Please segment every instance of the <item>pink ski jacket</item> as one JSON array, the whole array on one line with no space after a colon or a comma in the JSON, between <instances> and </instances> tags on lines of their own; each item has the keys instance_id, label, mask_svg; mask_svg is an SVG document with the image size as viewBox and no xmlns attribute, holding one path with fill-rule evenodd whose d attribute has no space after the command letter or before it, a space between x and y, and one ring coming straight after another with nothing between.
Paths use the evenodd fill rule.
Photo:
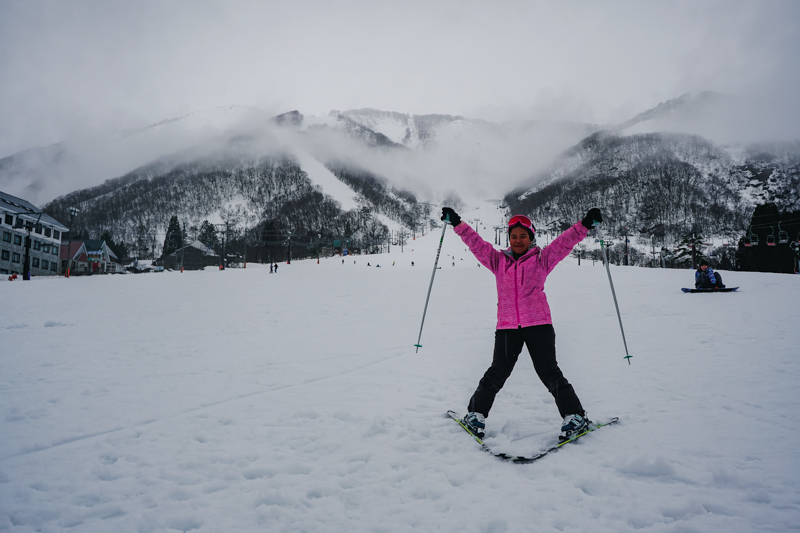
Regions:
<instances>
[{"instance_id":1,"label":"pink ski jacket","mask_svg":"<svg viewBox=\"0 0 800 533\"><path fill-rule=\"evenodd\" d=\"M544 291L544 285L547 276L559 262L563 260L577 244L587 236L588 230L579 222L568 229L543 250L537 247L533 247L516 261L511 250L500 251L484 240L466 223L461 222L454 229L478 260L482 264L495 274L498 296L498 314L497 329L511 329L552 323L550 310Z\"/></svg>"}]
</instances>

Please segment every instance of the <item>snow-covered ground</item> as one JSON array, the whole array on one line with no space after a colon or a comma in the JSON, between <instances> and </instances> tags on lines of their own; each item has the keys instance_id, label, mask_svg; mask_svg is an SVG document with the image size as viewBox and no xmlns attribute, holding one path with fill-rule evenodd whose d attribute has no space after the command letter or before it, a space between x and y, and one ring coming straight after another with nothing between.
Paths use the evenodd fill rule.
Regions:
<instances>
[{"instance_id":1,"label":"snow-covered ground","mask_svg":"<svg viewBox=\"0 0 800 533\"><path fill-rule=\"evenodd\" d=\"M742 287L737 293L693 295L678 291L692 283L692 271L611 267L633 363L627 365L604 266L568 258L549 276L547 290L556 329L559 362L592 418L619 416L621 420L531 465L506 464L485 453L444 411L462 410L491 359L496 300L493 276L475 261L452 230L447 230L418 354L414 350L440 230L381 255L295 261L270 276L266 267L250 264L246 269L6 282L0 288L0 531L395 532L405 531L502 532L555 531L740 532L797 530L800 523L800 394L796 391L800 370L800 276L728 272L724 282ZM487 420L489 446L514 454L531 454L555 442L560 421L554 403L524 354ZM483 236L492 239L495 213L485 209L462 216L484 220Z\"/></svg>"}]
</instances>

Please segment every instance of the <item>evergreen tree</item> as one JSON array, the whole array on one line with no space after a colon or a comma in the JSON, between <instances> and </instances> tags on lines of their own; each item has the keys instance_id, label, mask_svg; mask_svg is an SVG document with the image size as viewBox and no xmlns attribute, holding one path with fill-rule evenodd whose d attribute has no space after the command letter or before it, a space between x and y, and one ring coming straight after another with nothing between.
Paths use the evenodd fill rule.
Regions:
<instances>
[{"instance_id":1,"label":"evergreen tree","mask_svg":"<svg viewBox=\"0 0 800 533\"><path fill-rule=\"evenodd\" d=\"M111 250L120 260L128 257L128 251L126 246L124 242L117 243L114 239L110 231L106 230L100 236L100 240L105 241L105 242Z\"/></svg>"},{"instance_id":2,"label":"evergreen tree","mask_svg":"<svg viewBox=\"0 0 800 533\"><path fill-rule=\"evenodd\" d=\"M219 245L219 241L216 228L213 224L210 223L206 220L204 220L200 228L198 239L202 242L208 247L216 249Z\"/></svg>"},{"instance_id":3,"label":"evergreen tree","mask_svg":"<svg viewBox=\"0 0 800 533\"><path fill-rule=\"evenodd\" d=\"M697 269L699 263L703 256L703 248L709 244L703 242L702 236L698 233L691 233L686 235L685 235L679 244L673 259L678 263L684 263L689 259L691 259L693 269Z\"/></svg>"},{"instance_id":4,"label":"evergreen tree","mask_svg":"<svg viewBox=\"0 0 800 533\"><path fill-rule=\"evenodd\" d=\"M180 226L177 215L173 215L169 222L164 242L162 256L166 256L183 247L184 243L183 233Z\"/></svg>"}]
</instances>

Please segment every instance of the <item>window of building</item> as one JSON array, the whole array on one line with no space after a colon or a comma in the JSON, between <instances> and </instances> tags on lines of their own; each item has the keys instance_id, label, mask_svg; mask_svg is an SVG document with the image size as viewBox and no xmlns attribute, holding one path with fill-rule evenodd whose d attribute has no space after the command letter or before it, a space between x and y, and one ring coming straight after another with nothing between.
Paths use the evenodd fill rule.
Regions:
<instances>
[{"instance_id":1,"label":"window of building","mask_svg":"<svg viewBox=\"0 0 800 533\"><path fill-rule=\"evenodd\" d=\"M24 227L25 223L21 216L17 216L16 225L21 226L19 227Z\"/></svg>"},{"instance_id":2,"label":"window of building","mask_svg":"<svg viewBox=\"0 0 800 533\"><path fill-rule=\"evenodd\" d=\"M41 268L45 270L49 269L49 262L46 260L42 260L41 263Z\"/></svg>"},{"instance_id":3,"label":"window of building","mask_svg":"<svg viewBox=\"0 0 800 533\"><path fill-rule=\"evenodd\" d=\"M51 244L43 243L42 246L42 251L45 253L50 253Z\"/></svg>"},{"instance_id":4,"label":"window of building","mask_svg":"<svg viewBox=\"0 0 800 533\"><path fill-rule=\"evenodd\" d=\"M5 217L5 223L8 225L13 225L13 216L9 214L6 214Z\"/></svg>"},{"instance_id":5,"label":"window of building","mask_svg":"<svg viewBox=\"0 0 800 533\"><path fill-rule=\"evenodd\" d=\"M34 240L33 245L34 250L41 250L41 242L39 241L35 241Z\"/></svg>"},{"instance_id":6,"label":"window of building","mask_svg":"<svg viewBox=\"0 0 800 533\"><path fill-rule=\"evenodd\" d=\"M57 240L60 240L61 235L60 231L57 230L53 230L53 238Z\"/></svg>"},{"instance_id":7,"label":"window of building","mask_svg":"<svg viewBox=\"0 0 800 533\"><path fill-rule=\"evenodd\" d=\"M6 275L10 273L9 272L7 269L0 269L0 274Z\"/></svg>"},{"instance_id":8,"label":"window of building","mask_svg":"<svg viewBox=\"0 0 800 533\"><path fill-rule=\"evenodd\" d=\"M0 258L2 258L2 260L8 261L10 257L10 252L7 250L2 250L2 252L0 252Z\"/></svg>"},{"instance_id":9,"label":"window of building","mask_svg":"<svg viewBox=\"0 0 800 533\"><path fill-rule=\"evenodd\" d=\"M52 272L56 272L57 270L57 264L54 260L50 265L50 269Z\"/></svg>"},{"instance_id":10,"label":"window of building","mask_svg":"<svg viewBox=\"0 0 800 533\"><path fill-rule=\"evenodd\" d=\"M9 232L5 232L4 230L3 235L3 241L6 242L11 242L12 238L11 240L12 234Z\"/></svg>"},{"instance_id":11,"label":"window of building","mask_svg":"<svg viewBox=\"0 0 800 533\"><path fill-rule=\"evenodd\" d=\"M52 252L51 250L52 255L58 255L58 247L57 245L53 245L52 248Z\"/></svg>"},{"instance_id":12,"label":"window of building","mask_svg":"<svg viewBox=\"0 0 800 533\"><path fill-rule=\"evenodd\" d=\"M14 235L14 244L17 245L21 245L22 243L22 237L19 235Z\"/></svg>"},{"instance_id":13,"label":"window of building","mask_svg":"<svg viewBox=\"0 0 800 533\"><path fill-rule=\"evenodd\" d=\"M16 263L20 263L20 254L18 253L13 253L12 258L12 262Z\"/></svg>"},{"instance_id":14,"label":"window of building","mask_svg":"<svg viewBox=\"0 0 800 533\"><path fill-rule=\"evenodd\" d=\"M52 232L51 228L47 227L44 229L44 233L45 237L50 237L52 233Z\"/></svg>"},{"instance_id":15,"label":"window of building","mask_svg":"<svg viewBox=\"0 0 800 533\"><path fill-rule=\"evenodd\" d=\"M33 258L33 267L38 268L40 264L40 262L39 258Z\"/></svg>"},{"instance_id":16,"label":"window of building","mask_svg":"<svg viewBox=\"0 0 800 533\"><path fill-rule=\"evenodd\" d=\"M41 235L43 232L43 227L40 225L36 225L34 229L35 233Z\"/></svg>"}]
</instances>

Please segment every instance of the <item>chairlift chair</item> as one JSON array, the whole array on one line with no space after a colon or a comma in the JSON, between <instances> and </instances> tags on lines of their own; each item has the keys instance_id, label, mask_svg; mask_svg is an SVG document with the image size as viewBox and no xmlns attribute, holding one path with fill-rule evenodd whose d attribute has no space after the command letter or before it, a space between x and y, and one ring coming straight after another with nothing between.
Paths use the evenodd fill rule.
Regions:
<instances>
[{"instance_id":1,"label":"chairlift chair","mask_svg":"<svg viewBox=\"0 0 800 533\"><path fill-rule=\"evenodd\" d=\"M745 241L744 246L745 244L745 247L757 246L759 243L757 234L753 233L752 230L752 225L750 229L749 241Z\"/></svg>"},{"instance_id":2,"label":"chairlift chair","mask_svg":"<svg viewBox=\"0 0 800 533\"><path fill-rule=\"evenodd\" d=\"M774 232L774 227L771 227L771 234L767 236L767 245L770 246L776 246L776 242Z\"/></svg>"},{"instance_id":3,"label":"chairlift chair","mask_svg":"<svg viewBox=\"0 0 800 533\"><path fill-rule=\"evenodd\" d=\"M779 243L784 244L788 243L788 232L785 231L780 228L780 221L778 225L779 227L779 235L778 239Z\"/></svg>"}]
</instances>

